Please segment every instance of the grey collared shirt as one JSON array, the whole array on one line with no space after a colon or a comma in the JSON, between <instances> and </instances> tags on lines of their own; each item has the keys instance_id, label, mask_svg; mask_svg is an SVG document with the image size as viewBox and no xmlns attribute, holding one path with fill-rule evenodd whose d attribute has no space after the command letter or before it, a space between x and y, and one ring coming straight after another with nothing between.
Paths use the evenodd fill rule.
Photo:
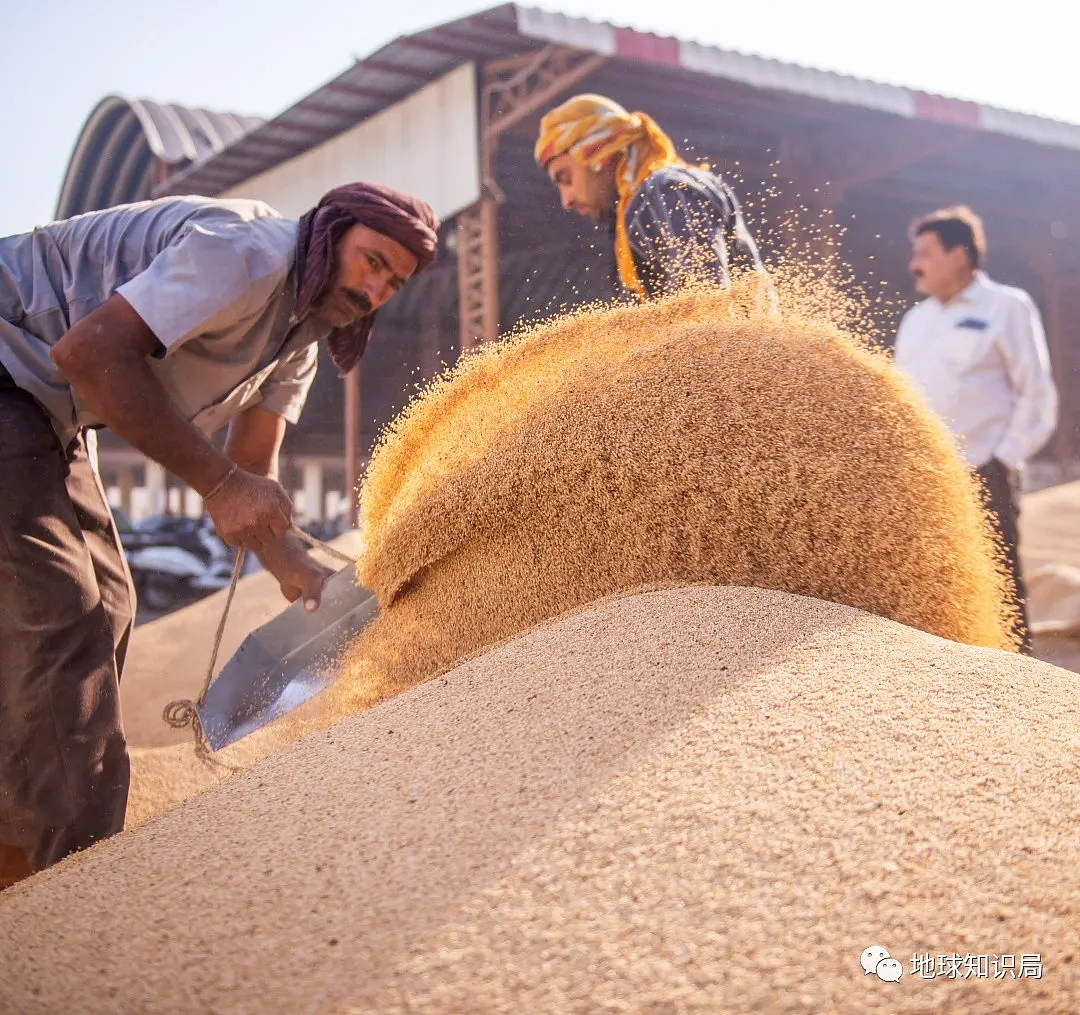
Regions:
<instances>
[{"instance_id":1,"label":"grey collared shirt","mask_svg":"<svg viewBox=\"0 0 1080 1015\"><path fill-rule=\"evenodd\" d=\"M178 409L205 433L212 433L241 411L257 403L295 424L316 371L318 340L327 336L329 328L311 317L297 326L292 319L296 296L294 264L298 225L259 201L184 197L159 199L86 214L0 240L0 362L18 386L31 393L49 414L65 445L82 427L102 425L49 358L50 349L72 326L118 292L149 326L163 346L163 354L150 360L153 371Z\"/></svg>"}]
</instances>

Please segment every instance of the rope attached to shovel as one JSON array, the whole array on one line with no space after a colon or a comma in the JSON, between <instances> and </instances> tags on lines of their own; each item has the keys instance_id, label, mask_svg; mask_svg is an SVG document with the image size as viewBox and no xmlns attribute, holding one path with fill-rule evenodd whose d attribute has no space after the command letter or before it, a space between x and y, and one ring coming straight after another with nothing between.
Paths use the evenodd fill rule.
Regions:
<instances>
[{"instance_id":1,"label":"rope attached to shovel","mask_svg":"<svg viewBox=\"0 0 1080 1015\"><path fill-rule=\"evenodd\" d=\"M234 563L225 603L215 636L207 672L198 698L193 701L188 699L175 700L164 707L162 719L172 728L180 729L191 726L194 734L196 755L205 761L212 762L212 752L198 716L196 709L204 704L207 693L213 681L215 666L225 627L239 578L243 570L247 551L242 547L238 552ZM347 564L357 564L355 559L292 525L291 533L312 548L317 549Z\"/></svg>"},{"instance_id":2,"label":"rope attached to shovel","mask_svg":"<svg viewBox=\"0 0 1080 1015\"><path fill-rule=\"evenodd\" d=\"M328 543L321 541L293 525L290 532L311 547L318 549L347 564L356 564L358 560L338 550Z\"/></svg>"}]
</instances>

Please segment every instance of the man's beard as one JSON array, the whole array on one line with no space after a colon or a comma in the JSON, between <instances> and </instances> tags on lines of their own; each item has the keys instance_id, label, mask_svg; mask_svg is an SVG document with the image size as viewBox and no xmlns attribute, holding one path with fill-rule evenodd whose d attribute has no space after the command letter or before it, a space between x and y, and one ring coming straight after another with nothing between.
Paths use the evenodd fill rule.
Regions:
<instances>
[{"instance_id":1,"label":"man's beard","mask_svg":"<svg viewBox=\"0 0 1080 1015\"><path fill-rule=\"evenodd\" d=\"M375 311L370 299L365 293L345 287L339 287L330 291L319 301L315 308L316 313L327 323L336 328L350 327Z\"/></svg>"}]
</instances>

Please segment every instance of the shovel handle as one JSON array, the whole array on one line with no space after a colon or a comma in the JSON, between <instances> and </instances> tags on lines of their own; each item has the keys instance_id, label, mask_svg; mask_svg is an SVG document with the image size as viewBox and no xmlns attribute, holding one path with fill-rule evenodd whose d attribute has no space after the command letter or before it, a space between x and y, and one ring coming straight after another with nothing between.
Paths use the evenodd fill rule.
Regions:
<instances>
[{"instance_id":1,"label":"shovel handle","mask_svg":"<svg viewBox=\"0 0 1080 1015\"><path fill-rule=\"evenodd\" d=\"M318 549L339 560L345 563L356 564L358 560L340 551L328 544L314 537L295 526L292 526L291 532L310 547Z\"/></svg>"}]
</instances>

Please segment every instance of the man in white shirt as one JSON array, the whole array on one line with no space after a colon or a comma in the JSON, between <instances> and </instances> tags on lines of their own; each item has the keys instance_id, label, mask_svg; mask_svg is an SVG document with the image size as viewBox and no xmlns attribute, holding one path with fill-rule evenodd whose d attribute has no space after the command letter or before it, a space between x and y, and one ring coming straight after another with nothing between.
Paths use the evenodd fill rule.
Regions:
<instances>
[{"instance_id":1,"label":"man in white shirt","mask_svg":"<svg viewBox=\"0 0 1080 1015\"><path fill-rule=\"evenodd\" d=\"M913 253L909 266L919 293L928 297L904 315L896 339L895 362L905 371L957 437L963 456L985 485L985 503L999 530L1008 567L1013 579L1020 616L1015 630L1025 654L1031 651L1026 612L1026 594L1019 567L1017 521L1019 510L1020 477L1025 461L1043 446L1057 425L1057 399L1042 322L1037 307L1025 291L993 282L981 268L986 253L982 222L969 208L962 206L937 211L915 222L911 229Z\"/></svg>"}]
</instances>

